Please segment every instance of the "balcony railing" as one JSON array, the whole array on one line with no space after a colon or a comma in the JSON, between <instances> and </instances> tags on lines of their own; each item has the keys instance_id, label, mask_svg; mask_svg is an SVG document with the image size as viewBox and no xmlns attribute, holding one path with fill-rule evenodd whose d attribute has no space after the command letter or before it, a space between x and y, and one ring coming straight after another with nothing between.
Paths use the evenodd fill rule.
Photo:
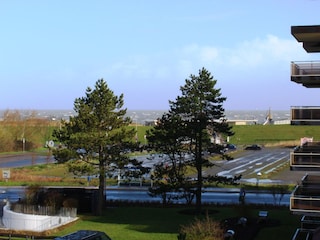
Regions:
<instances>
[{"instance_id":1,"label":"balcony railing","mask_svg":"<svg viewBox=\"0 0 320 240\"><path fill-rule=\"evenodd\" d=\"M311 153L303 152L291 152L290 155L290 167L310 168L320 168L320 153L316 153L310 152Z\"/></svg>"},{"instance_id":2,"label":"balcony railing","mask_svg":"<svg viewBox=\"0 0 320 240\"><path fill-rule=\"evenodd\" d=\"M303 186L305 187L310 186L319 186L320 180L320 176L318 173L317 175L311 174L307 174L301 179L302 185ZM319 221L320 223L320 218Z\"/></svg>"},{"instance_id":3,"label":"balcony railing","mask_svg":"<svg viewBox=\"0 0 320 240\"><path fill-rule=\"evenodd\" d=\"M294 76L320 76L320 61L300 61L298 62L292 62L291 65L291 75Z\"/></svg>"},{"instance_id":4,"label":"balcony railing","mask_svg":"<svg viewBox=\"0 0 320 240\"><path fill-rule=\"evenodd\" d=\"M320 125L320 106L292 106L291 109L291 124L294 125Z\"/></svg>"},{"instance_id":5,"label":"balcony railing","mask_svg":"<svg viewBox=\"0 0 320 240\"><path fill-rule=\"evenodd\" d=\"M300 83L307 87L319 87L320 85L320 61L308 61L310 62L304 61L301 61L297 62L291 62L291 80L295 82Z\"/></svg>"},{"instance_id":6,"label":"balcony railing","mask_svg":"<svg viewBox=\"0 0 320 240\"><path fill-rule=\"evenodd\" d=\"M320 220L319 216L314 216L304 215L301 219L301 229L312 230L313 230L317 229L320 225Z\"/></svg>"},{"instance_id":7,"label":"balcony railing","mask_svg":"<svg viewBox=\"0 0 320 240\"><path fill-rule=\"evenodd\" d=\"M306 214L306 213L310 215L315 214L319 214L320 212L320 189L319 187L311 186L297 186L293 192L290 198L290 210L297 213Z\"/></svg>"},{"instance_id":8,"label":"balcony railing","mask_svg":"<svg viewBox=\"0 0 320 240\"><path fill-rule=\"evenodd\" d=\"M310 230L306 230L304 229L298 228L295 233L292 239L293 240L301 240L312 239L312 232Z\"/></svg>"}]
</instances>

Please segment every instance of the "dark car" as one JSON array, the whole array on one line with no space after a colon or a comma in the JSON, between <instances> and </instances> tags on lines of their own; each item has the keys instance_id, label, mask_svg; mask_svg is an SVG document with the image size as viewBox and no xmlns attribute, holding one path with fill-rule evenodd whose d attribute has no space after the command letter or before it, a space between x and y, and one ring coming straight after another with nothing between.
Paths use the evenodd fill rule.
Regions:
<instances>
[{"instance_id":1,"label":"dark car","mask_svg":"<svg viewBox=\"0 0 320 240\"><path fill-rule=\"evenodd\" d=\"M245 150L261 150L261 147L259 145L255 144L245 147Z\"/></svg>"},{"instance_id":2,"label":"dark car","mask_svg":"<svg viewBox=\"0 0 320 240\"><path fill-rule=\"evenodd\" d=\"M236 150L237 149L236 145L228 143L227 145L226 143L225 149L228 150Z\"/></svg>"},{"instance_id":3,"label":"dark car","mask_svg":"<svg viewBox=\"0 0 320 240\"><path fill-rule=\"evenodd\" d=\"M111 240L111 238L105 234L106 233L100 231L84 230L79 230L79 231L60 237L54 238L54 240Z\"/></svg>"}]
</instances>

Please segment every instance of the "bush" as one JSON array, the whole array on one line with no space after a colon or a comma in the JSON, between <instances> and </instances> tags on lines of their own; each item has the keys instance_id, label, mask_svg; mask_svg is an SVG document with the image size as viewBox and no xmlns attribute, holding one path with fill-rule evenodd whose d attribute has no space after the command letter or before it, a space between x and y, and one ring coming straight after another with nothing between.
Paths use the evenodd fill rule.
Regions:
<instances>
[{"instance_id":1,"label":"bush","mask_svg":"<svg viewBox=\"0 0 320 240\"><path fill-rule=\"evenodd\" d=\"M214 221L207 215L205 219L196 219L195 221L188 225L182 226L180 230L180 233L178 237L179 240L223 240L224 238L224 230L219 222Z\"/></svg>"}]
</instances>

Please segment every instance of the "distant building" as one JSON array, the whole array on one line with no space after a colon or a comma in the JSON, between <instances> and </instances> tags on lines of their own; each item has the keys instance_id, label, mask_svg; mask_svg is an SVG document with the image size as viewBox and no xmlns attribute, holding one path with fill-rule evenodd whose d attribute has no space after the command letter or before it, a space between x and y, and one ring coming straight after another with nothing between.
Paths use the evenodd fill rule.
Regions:
<instances>
[{"instance_id":1,"label":"distant building","mask_svg":"<svg viewBox=\"0 0 320 240\"><path fill-rule=\"evenodd\" d=\"M252 125L257 124L258 120L255 119L251 120L245 120L238 119L234 120L227 120L226 122L230 125Z\"/></svg>"},{"instance_id":2,"label":"distant building","mask_svg":"<svg viewBox=\"0 0 320 240\"><path fill-rule=\"evenodd\" d=\"M156 126L158 124L159 120L158 119L156 120L149 121L151 120L145 121L145 124L143 125L148 126Z\"/></svg>"},{"instance_id":3,"label":"distant building","mask_svg":"<svg viewBox=\"0 0 320 240\"><path fill-rule=\"evenodd\" d=\"M272 123L275 125L286 125L287 124L288 125L292 122L288 119L284 119L282 120L277 120Z\"/></svg>"}]
</instances>

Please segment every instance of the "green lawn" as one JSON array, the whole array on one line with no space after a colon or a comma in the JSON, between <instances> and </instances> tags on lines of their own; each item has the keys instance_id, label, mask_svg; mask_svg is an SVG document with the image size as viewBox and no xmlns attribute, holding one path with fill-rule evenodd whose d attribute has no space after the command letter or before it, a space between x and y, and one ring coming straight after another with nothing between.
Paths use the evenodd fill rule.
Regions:
<instances>
[{"instance_id":1,"label":"green lawn","mask_svg":"<svg viewBox=\"0 0 320 240\"><path fill-rule=\"evenodd\" d=\"M286 142L299 141L301 137L313 137L315 141L320 141L320 126L303 126L281 125L258 125L236 125L232 128L235 134L230 137L230 142L237 145L254 144L252 143L265 144L276 144L282 142ZM51 139L51 134L54 128L58 127L38 126L36 129L31 128L33 136L32 140L36 146L40 147L41 150L43 150L43 146L46 140ZM147 131L153 127L147 126L136 125L132 125L128 127L137 130L138 141L144 144L148 142L145 137ZM8 131L12 132L17 131L12 126ZM4 127L0 125L0 130Z\"/></svg>"},{"instance_id":2,"label":"green lawn","mask_svg":"<svg viewBox=\"0 0 320 240\"><path fill-rule=\"evenodd\" d=\"M56 234L61 235L65 235L80 229L86 229L104 231L114 240L177 240L177 236L179 231L180 226L189 223L195 219L195 216L183 214L181 211L186 208L172 208L130 207L122 207L120 208L110 208L106 210L103 216L81 216L79 221ZM282 240L291 239L295 231L299 224L299 216L291 215L289 209L283 208L269 211L269 219L277 218L281 223L275 227L263 228L259 233L256 240L282 239ZM220 221L229 217L235 217L244 212L234 207L210 207L217 212L210 215L215 220ZM258 216L259 208L254 208L247 207L244 214L252 216Z\"/></svg>"},{"instance_id":3,"label":"green lawn","mask_svg":"<svg viewBox=\"0 0 320 240\"><path fill-rule=\"evenodd\" d=\"M239 145L251 144L255 143L260 144L271 144L288 143L299 142L301 137L313 137L316 142L320 140L320 126L303 126L281 125L245 125L243 126L233 126L233 130L235 133L235 135L230 137L230 142Z\"/></svg>"},{"instance_id":4,"label":"green lawn","mask_svg":"<svg viewBox=\"0 0 320 240\"><path fill-rule=\"evenodd\" d=\"M230 142L237 145L243 145L256 143L259 144L273 144L299 142L300 138L305 137L313 137L315 141L320 141L320 126L304 126L282 125L236 125L232 128L235 135L230 137ZM146 143L146 139L143 137L146 135L146 131L152 127L145 126L137 126L137 132L138 140L142 143Z\"/></svg>"}]
</instances>

